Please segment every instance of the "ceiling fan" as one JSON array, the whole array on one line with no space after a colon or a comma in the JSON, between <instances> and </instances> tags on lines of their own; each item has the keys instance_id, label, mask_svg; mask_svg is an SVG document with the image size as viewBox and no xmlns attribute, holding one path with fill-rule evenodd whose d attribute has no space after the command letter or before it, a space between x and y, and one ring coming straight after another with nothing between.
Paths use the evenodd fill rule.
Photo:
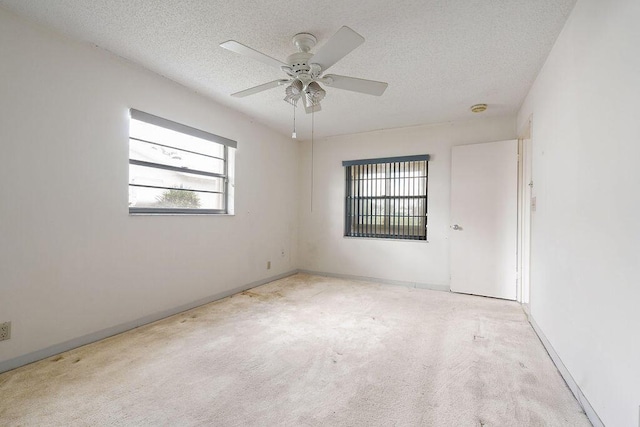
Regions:
<instances>
[{"instance_id":1,"label":"ceiling fan","mask_svg":"<svg viewBox=\"0 0 640 427\"><path fill-rule=\"evenodd\" d=\"M321 110L320 101L325 97L326 92L319 84L346 90L378 96L382 95L388 85L388 83L332 74L323 74L338 61L364 42L364 38L348 27L344 26L327 41L315 54L309 51L316 45L317 40L314 35L307 33L300 33L295 35L292 40L298 51L288 56L286 63L280 61L240 43L232 40L221 43L221 47L278 68L287 73L287 78L276 80L232 94L235 97L243 97L255 94L275 87L287 85L285 92L285 101L295 106L301 98L307 114Z\"/></svg>"}]
</instances>

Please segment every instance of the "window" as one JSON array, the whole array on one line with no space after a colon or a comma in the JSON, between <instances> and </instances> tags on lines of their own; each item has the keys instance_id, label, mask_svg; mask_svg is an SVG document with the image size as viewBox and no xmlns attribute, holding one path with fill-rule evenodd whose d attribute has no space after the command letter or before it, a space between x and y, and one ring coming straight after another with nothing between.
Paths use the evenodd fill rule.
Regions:
<instances>
[{"instance_id":1,"label":"window","mask_svg":"<svg viewBox=\"0 0 640 427\"><path fill-rule=\"evenodd\" d=\"M426 240L427 234L427 199L428 155L417 155L400 157L349 161L343 161L346 171L345 228L345 236L356 237Z\"/></svg>"},{"instance_id":2,"label":"window","mask_svg":"<svg viewBox=\"0 0 640 427\"><path fill-rule=\"evenodd\" d=\"M133 214L141 213L178 214L222 214L233 213L233 173L236 142L228 139L139 111L131 109L129 149L129 212Z\"/></svg>"}]
</instances>

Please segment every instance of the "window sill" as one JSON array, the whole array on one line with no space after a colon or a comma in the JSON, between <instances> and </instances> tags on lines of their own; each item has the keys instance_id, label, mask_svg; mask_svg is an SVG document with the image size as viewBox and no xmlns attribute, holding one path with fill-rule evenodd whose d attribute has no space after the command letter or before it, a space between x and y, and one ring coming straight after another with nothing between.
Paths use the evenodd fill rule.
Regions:
<instances>
[{"instance_id":1,"label":"window sill","mask_svg":"<svg viewBox=\"0 0 640 427\"><path fill-rule=\"evenodd\" d=\"M179 216L202 217L232 217L236 215L234 213L230 214L222 214L200 213L129 213L128 215L132 217L139 216Z\"/></svg>"},{"instance_id":2,"label":"window sill","mask_svg":"<svg viewBox=\"0 0 640 427\"><path fill-rule=\"evenodd\" d=\"M388 238L381 238L365 237L343 236L341 236L345 239L350 240L356 240L379 241L384 241L401 242L424 243L429 243L429 240L406 239Z\"/></svg>"}]
</instances>

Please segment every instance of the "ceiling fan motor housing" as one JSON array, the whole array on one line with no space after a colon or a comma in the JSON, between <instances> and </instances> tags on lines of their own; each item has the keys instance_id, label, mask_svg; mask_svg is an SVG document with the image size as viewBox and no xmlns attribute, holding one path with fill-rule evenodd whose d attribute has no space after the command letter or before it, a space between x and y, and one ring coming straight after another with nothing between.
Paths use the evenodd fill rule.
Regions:
<instances>
[{"instance_id":1,"label":"ceiling fan motor housing","mask_svg":"<svg viewBox=\"0 0 640 427\"><path fill-rule=\"evenodd\" d=\"M288 56L287 61L291 68L291 71L296 75L303 73L309 73L311 68L307 61L314 55L308 52L298 52Z\"/></svg>"}]
</instances>

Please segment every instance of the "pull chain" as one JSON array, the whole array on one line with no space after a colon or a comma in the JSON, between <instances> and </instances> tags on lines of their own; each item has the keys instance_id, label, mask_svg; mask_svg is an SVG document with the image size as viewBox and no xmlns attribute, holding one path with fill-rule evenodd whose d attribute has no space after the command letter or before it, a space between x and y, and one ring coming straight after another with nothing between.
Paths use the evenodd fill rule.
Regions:
<instances>
[{"instance_id":1,"label":"pull chain","mask_svg":"<svg viewBox=\"0 0 640 427\"><path fill-rule=\"evenodd\" d=\"M293 104L293 128L292 139L297 139L296 128L296 106L297 105Z\"/></svg>"},{"instance_id":2,"label":"pull chain","mask_svg":"<svg viewBox=\"0 0 640 427\"><path fill-rule=\"evenodd\" d=\"M313 201L314 179L314 109L312 109L312 118L311 141L311 193L310 191L311 199L310 204L311 212L313 212Z\"/></svg>"}]
</instances>

